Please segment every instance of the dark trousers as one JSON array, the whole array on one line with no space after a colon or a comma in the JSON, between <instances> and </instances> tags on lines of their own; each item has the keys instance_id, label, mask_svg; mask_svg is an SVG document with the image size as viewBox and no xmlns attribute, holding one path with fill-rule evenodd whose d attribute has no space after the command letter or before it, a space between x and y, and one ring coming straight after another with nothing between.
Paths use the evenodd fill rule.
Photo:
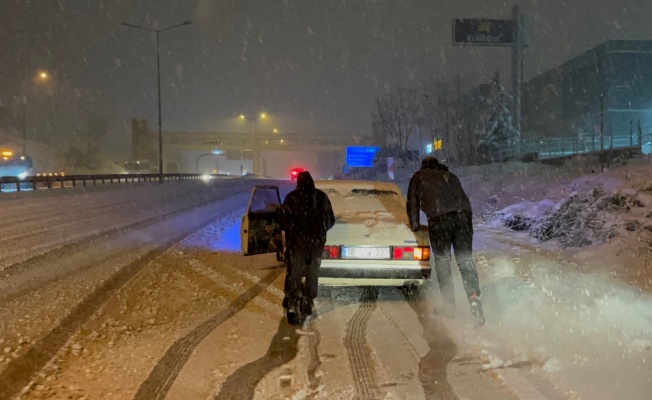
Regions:
<instances>
[{"instance_id":1,"label":"dark trousers","mask_svg":"<svg viewBox=\"0 0 652 400\"><path fill-rule=\"evenodd\" d=\"M290 246L286 248L285 259L287 271L285 281L285 297L283 301L283 306L288 309L300 311L303 317L312 314L312 310L314 301L318 294L318 272L321 262L323 247L315 248L309 248L301 246Z\"/></svg>"},{"instance_id":2,"label":"dark trousers","mask_svg":"<svg viewBox=\"0 0 652 400\"><path fill-rule=\"evenodd\" d=\"M467 297L471 297L473 293L480 295L479 283L477 270L472 257L472 247L473 235L472 214L467 212L451 212L428 220L429 237L435 260L435 269L443 299L450 303L454 303L454 289L451 268L451 246L453 249L457 264L460 270L464 287Z\"/></svg>"}]
</instances>

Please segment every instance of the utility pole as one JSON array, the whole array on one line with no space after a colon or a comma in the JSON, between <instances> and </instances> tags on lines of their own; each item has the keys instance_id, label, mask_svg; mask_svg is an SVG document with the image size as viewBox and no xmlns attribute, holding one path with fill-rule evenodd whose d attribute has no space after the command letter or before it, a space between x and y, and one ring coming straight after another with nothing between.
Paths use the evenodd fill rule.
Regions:
<instances>
[{"instance_id":1,"label":"utility pole","mask_svg":"<svg viewBox=\"0 0 652 400\"><path fill-rule=\"evenodd\" d=\"M519 4L512 7L512 18L514 22L515 37L514 44L512 48L512 85L514 100L515 113L514 117L516 130L521 134L522 122L522 92L524 48L523 21L523 17L521 14Z\"/></svg>"},{"instance_id":2,"label":"utility pole","mask_svg":"<svg viewBox=\"0 0 652 400\"><path fill-rule=\"evenodd\" d=\"M157 81L158 113L158 138L159 172L159 183L164 183L163 170L163 150L162 127L161 97L161 85L160 66L159 35L161 32L185 25L191 24L192 22L188 20L178 24L160 29L154 29L135 25L123 22L122 25L125 26L143 30L153 32L156 34L157 71Z\"/></svg>"},{"instance_id":3,"label":"utility pole","mask_svg":"<svg viewBox=\"0 0 652 400\"><path fill-rule=\"evenodd\" d=\"M27 106L26 103L22 103L21 121L21 125L23 137L22 155L26 157L26 147L27 131L27 127L26 110Z\"/></svg>"},{"instance_id":4,"label":"utility pole","mask_svg":"<svg viewBox=\"0 0 652 400\"><path fill-rule=\"evenodd\" d=\"M604 93L601 93L600 98L600 156L599 154L601 168L601 172L604 172L604 158L605 160L604 151Z\"/></svg>"}]
</instances>

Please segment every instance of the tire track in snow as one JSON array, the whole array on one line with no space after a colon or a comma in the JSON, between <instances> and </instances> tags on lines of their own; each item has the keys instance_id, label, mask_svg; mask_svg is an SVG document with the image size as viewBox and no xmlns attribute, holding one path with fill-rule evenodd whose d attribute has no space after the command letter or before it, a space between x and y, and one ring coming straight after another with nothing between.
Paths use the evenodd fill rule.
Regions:
<instances>
[{"instance_id":1,"label":"tire track in snow","mask_svg":"<svg viewBox=\"0 0 652 400\"><path fill-rule=\"evenodd\" d=\"M453 400L458 398L448 380L447 369L448 365L455 356L457 352L457 346L450 336L445 327L432 316L432 311L426 301L410 301L410 299L406 299L409 305L414 311L419 322L423 329L423 338L428 344L430 351L419 359L419 377L426 399Z\"/></svg>"},{"instance_id":2,"label":"tire track in snow","mask_svg":"<svg viewBox=\"0 0 652 400\"><path fill-rule=\"evenodd\" d=\"M360 305L356 312L347 323L347 331L344 343L347 350L357 393L353 400L377 400L382 398L380 391L377 387L370 364L370 356L366 339L366 331L367 323L371 314L376 309L379 290L375 287L367 287L361 290Z\"/></svg>"},{"instance_id":3,"label":"tire track in snow","mask_svg":"<svg viewBox=\"0 0 652 400\"><path fill-rule=\"evenodd\" d=\"M0 399L10 398L29 385L31 377L42 369L61 349L73 333L79 329L104 303L141 270L175 244L182 240L194 231L200 230L214 222L214 218L207 218L202 222L182 229L176 234L159 243L148 252L139 257L136 261L124 266L80 302L69 312L50 330L23 354L6 365L0 372ZM183 211L190 212L209 206L211 202L207 201L164 215L169 218L182 217ZM129 229L143 229L148 225L153 225L164 220L163 216L150 219L148 224L142 221L130 225ZM87 244L85 240L82 244L76 243L66 246L66 250L56 254L60 257L64 257ZM32 266L28 263L21 263L19 268L2 273L18 274L22 268L28 269ZM55 279L61 279L57 277L46 278L41 282L37 282L35 286L42 286ZM223 199L235 196L229 192L218 195ZM38 255L31 259L47 262L43 255ZM0 304L6 301L7 297L0 299ZM102 239L111 240L111 235ZM28 285L33 290L35 285ZM222 211L216 211L218 216Z\"/></svg>"},{"instance_id":4,"label":"tire track in snow","mask_svg":"<svg viewBox=\"0 0 652 400\"><path fill-rule=\"evenodd\" d=\"M206 205L207 204L199 204L184 208L119 227L96 233L49 250L41 254L37 254L26 260L14 264L4 269L0 269L5 278L14 276L33 268L38 263L46 263L52 257L62 258L75 253L85 246L91 245L95 242L102 239L109 239L113 236L118 235L124 235L127 231L141 229L146 227L173 217L178 216ZM54 280L61 279L73 273L77 272L80 268L72 268L66 273L62 273L55 277L49 278L41 277L20 288L13 288L3 291L0 295L0 304L9 302L24 295L29 292L47 284ZM185 233L174 240L178 241L187 236L188 232L185 232ZM173 243L165 244L165 249L169 248Z\"/></svg>"},{"instance_id":5,"label":"tire track in snow","mask_svg":"<svg viewBox=\"0 0 652 400\"><path fill-rule=\"evenodd\" d=\"M308 336L308 348L310 356L310 362L307 368L308 379L310 385L309 387L312 392L307 398L314 398L318 393L321 382L321 377L318 373L319 368L321 365L321 361L319 355L319 346L321 342L321 334L316 324L312 320L308 326L308 330L314 334Z\"/></svg>"},{"instance_id":6,"label":"tire track in snow","mask_svg":"<svg viewBox=\"0 0 652 400\"><path fill-rule=\"evenodd\" d=\"M156 365L146 380L142 383L133 400L157 400L164 399L184 366L198 345L213 331L219 326L240 311L251 301L259 295L286 270L279 268L265 275L258 283L235 299L229 306L200 325L187 335L177 340L166 352Z\"/></svg>"},{"instance_id":7,"label":"tire track in snow","mask_svg":"<svg viewBox=\"0 0 652 400\"><path fill-rule=\"evenodd\" d=\"M225 380L220 389L219 393L214 396L213 400L253 400L256 394L256 389L261 380L271 372L276 369L292 361L297 355L300 335L297 331L296 326L289 325L284 316L279 322L278 329L271 341L267 351L263 356L256 360L248 363L240 367ZM308 324L305 329L312 338L318 331L313 330L312 324ZM285 373L292 374L292 370L290 369ZM294 378L290 375L290 383ZM310 380L310 368L308 372Z\"/></svg>"},{"instance_id":8,"label":"tire track in snow","mask_svg":"<svg viewBox=\"0 0 652 400\"><path fill-rule=\"evenodd\" d=\"M71 334L80 328L95 312L111 296L121 287L125 284L143 268L162 254L181 238L176 238L122 269L79 304L52 330L19 358L8 364L6 368L0 373L0 398L10 398L23 388L29 384L31 376L43 368L46 364L65 344Z\"/></svg>"}]
</instances>

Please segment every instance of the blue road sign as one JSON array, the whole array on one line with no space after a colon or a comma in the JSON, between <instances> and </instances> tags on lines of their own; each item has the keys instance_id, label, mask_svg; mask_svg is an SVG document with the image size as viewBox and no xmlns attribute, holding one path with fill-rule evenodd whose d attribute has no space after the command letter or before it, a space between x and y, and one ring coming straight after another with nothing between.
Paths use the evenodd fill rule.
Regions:
<instances>
[{"instance_id":1,"label":"blue road sign","mask_svg":"<svg viewBox=\"0 0 652 400\"><path fill-rule=\"evenodd\" d=\"M346 149L346 165L350 167L372 167L375 154L379 151L379 147L371 146L348 146Z\"/></svg>"}]
</instances>

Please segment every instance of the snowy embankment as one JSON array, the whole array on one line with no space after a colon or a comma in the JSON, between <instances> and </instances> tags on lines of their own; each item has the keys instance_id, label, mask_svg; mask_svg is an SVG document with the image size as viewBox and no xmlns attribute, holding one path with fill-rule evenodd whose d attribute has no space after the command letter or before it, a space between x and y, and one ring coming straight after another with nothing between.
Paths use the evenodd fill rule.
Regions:
<instances>
[{"instance_id":1,"label":"snowy embankment","mask_svg":"<svg viewBox=\"0 0 652 400\"><path fill-rule=\"evenodd\" d=\"M457 358L476 357L482 360L482 369L510 389L514 398L541 398L519 386L520 381L540 379L531 374L518 376L522 368L542 369L564 398L603 399L619 398L644 399L652 392L652 247L652 165L648 158L640 158L602 172L571 162L561 167L517 163L452 169L460 178L472 201L476 220L476 255L488 325L479 331L470 328L459 272L455 271L459 307L457 318L447 321L448 331L459 347ZM396 180L405 192L411 171L398 168ZM454 361L449 367L449 376L454 385L458 368ZM437 303L438 291L433 287L428 293Z\"/></svg>"},{"instance_id":2,"label":"snowy embankment","mask_svg":"<svg viewBox=\"0 0 652 400\"><path fill-rule=\"evenodd\" d=\"M556 251L578 263L580 270L612 274L647 291L652 290L652 165L647 158L633 159L629 165L617 167L600 173L580 175L577 170L567 168L551 169L537 174L490 179L480 187L488 193L483 202L475 195L477 207L483 210L481 224L496 228L504 228L504 234L516 240L538 247Z\"/></svg>"},{"instance_id":3,"label":"snowy embankment","mask_svg":"<svg viewBox=\"0 0 652 400\"><path fill-rule=\"evenodd\" d=\"M582 169L569 165L559 168L534 165L503 166L503 175L484 172L484 176L470 174L462 176L478 211L478 259L489 323L481 332L466 331L453 322L451 328L462 349L480 352L486 360L485 368L496 370L501 379L509 379L515 365L529 364L540 365L560 387L565 388L569 398L645 398L652 390L652 338L652 246L652 166L647 158L630 160L628 165L584 175Z\"/></svg>"}]
</instances>

